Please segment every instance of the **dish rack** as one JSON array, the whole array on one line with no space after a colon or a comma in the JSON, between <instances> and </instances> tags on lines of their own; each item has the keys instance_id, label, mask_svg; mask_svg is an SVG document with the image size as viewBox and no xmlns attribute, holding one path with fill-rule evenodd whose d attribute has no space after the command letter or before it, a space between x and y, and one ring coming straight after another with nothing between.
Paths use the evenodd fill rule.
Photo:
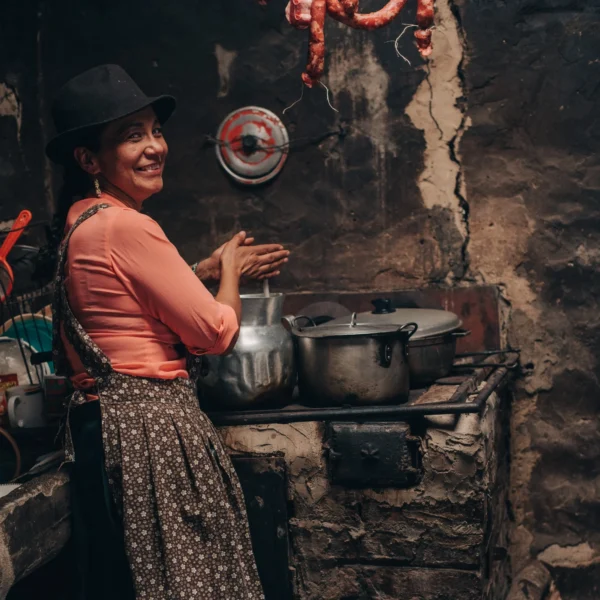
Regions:
<instances>
[{"instance_id":1,"label":"dish rack","mask_svg":"<svg viewBox=\"0 0 600 600\"><path fill-rule=\"evenodd\" d=\"M21 357L21 376L18 385L42 385L45 376L53 374L54 370L52 362L52 323L51 304L53 291L51 283L45 287L36 291L15 297L8 297L4 303L0 304L0 364L5 358L2 353L9 352L13 361Z\"/></svg>"},{"instance_id":2,"label":"dish rack","mask_svg":"<svg viewBox=\"0 0 600 600\"><path fill-rule=\"evenodd\" d=\"M29 432L40 431L29 427L39 427L40 424L16 426L10 418L7 399L4 392L15 386L31 386L31 393L36 394L33 388L42 388L45 414L49 414L49 405L48 398L53 399L52 395L47 395L48 381L53 379L54 368L52 361L52 325L51 304L53 293L52 284L45 287L29 293L7 297L0 305L0 484L12 481L21 474L21 469L30 463L32 448L37 448L39 433L33 433L31 440ZM51 418L46 418L46 423L51 423Z\"/></svg>"}]
</instances>

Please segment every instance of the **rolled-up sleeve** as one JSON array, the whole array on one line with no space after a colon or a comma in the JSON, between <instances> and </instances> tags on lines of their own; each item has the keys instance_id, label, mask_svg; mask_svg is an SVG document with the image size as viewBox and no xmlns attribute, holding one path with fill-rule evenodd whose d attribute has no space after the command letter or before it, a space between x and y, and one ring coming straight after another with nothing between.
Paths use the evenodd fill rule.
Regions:
<instances>
[{"instance_id":1,"label":"rolled-up sleeve","mask_svg":"<svg viewBox=\"0 0 600 600\"><path fill-rule=\"evenodd\" d=\"M199 280L165 235L161 227L149 217L132 210L120 210L115 212L107 238L108 250L113 268L128 290L151 316L159 320L175 333L192 354L223 354L232 344L239 329L235 311L229 306L219 303Z\"/></svg>"}]
</instances>

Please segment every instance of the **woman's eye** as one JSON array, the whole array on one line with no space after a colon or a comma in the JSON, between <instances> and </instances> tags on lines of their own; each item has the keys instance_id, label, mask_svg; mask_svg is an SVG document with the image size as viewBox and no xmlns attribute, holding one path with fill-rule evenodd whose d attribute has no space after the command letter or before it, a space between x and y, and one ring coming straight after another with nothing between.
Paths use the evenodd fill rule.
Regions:
<instances>
[{"instance_id":1,"label":"woman's eye","mask_svg":"<svg viewBox=\"0 0 600 600\"><path fill-rule=\"evenodd\" d=\"M157 127L153 129L153 135L157 136L161 136L162 135L162 131L161 127Z\"/></svg>"},{"instance_id":2,"label":"woman's eye","mask_svg":"<svg viewBox=\"0 0 600 600\"><path fill-rule=\"evenodd\" d=\"M127 139L130 140L136 140L141 138L141 134L138 132L134 132L130 134Z\"/></svg>"}]
</instances>

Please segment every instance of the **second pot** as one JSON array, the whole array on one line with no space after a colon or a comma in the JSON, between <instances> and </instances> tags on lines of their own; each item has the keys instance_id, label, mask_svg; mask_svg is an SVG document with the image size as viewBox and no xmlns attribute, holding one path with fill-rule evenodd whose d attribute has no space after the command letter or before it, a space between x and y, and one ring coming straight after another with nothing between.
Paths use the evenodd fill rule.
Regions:
<instances>
[{"instance_id":1,"label":"second pot","mask_svg":"<svg viewBox=\"0 0 600 600\"><path fill-rule=\"evenodd\" d=\"M412 388L422 387L448 375L451 371L456 352L456 341L458 337L463 337L471 333L462 328L462 322L456 314L445 310L413 308L409 309L395 308L391 300L387 299L378 299L371 301L375 309L371 312L359 313L357 319L360 324L400 326L408 322L414 322L418 324L418 332L410 340L408 347L408 359L410 367L410 383ZM335 319L331 324L349 324L349 317Z\"/></svg>"}]
</instances>

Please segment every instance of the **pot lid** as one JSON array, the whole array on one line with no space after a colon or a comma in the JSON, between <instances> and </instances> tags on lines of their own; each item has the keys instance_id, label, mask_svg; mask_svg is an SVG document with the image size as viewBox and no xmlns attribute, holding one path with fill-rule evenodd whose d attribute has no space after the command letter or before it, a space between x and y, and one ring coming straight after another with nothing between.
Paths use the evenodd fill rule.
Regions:
<instances>
[{"instance_id":1,"label":"pot lid","mask_svg":"<svg viewBox=\"0 0 600 600\"><path fill-rule=\"evenodd\" d=\"M347 319L340 319L316 326L314 326L309 322L308 326L294 326L293 333L300 337L321 338L344 337L369 336L386 335L404 332L408 338L416 331L417 327L414 323L399 325L388 323L362 323L358 322L356 312ZM302 317L297 317L295 322L301 322Z\"/></svg>"},{"instance_id":2,"label":"pot lid","mask_svg":"<svg viewBox=\"0 0 600 600\"><path fill-rule=\"evenodd\" d=\"M321 302L314 302L302 308L299 312L301 315L315 319L316 318L326 318L327 320L331 320L342 317L349 317L353 313L340 303L328 301L323 301Z\"/></svg>"},{"instance_id":3,"label":"pot lid","mask_svg":"<svg viewBox=\"0 0 600 600\"><path fill-rule=\"evenodd\" d=\"M372 312L357 313L357 325L394 325L398 327L411 322L417 323L419 330L411 337L412 341L445 334L457 330L462 326L462 322L456 314L445 310L412 308L404 309L395 309L390 300L378 300L373 301L374 308ZM349 317L342 317L331 321L328 325L347 325L351 322Z\"/></svg>"},{"instance_id":4,"label":"pot lid","mask_svg":"<svg viewBox=\"0 0 600 600\"><path fill-rule=\"evenodd\" d=\"M287 130L278 116L266 109L248 105L229 114L220 125L217 134L216 154L219 162L225 171L237 182L248 185L255 185L263 183L275 177L281 170L287 158L289 149L289 140Z\"/></svg>"}]
</instances>

